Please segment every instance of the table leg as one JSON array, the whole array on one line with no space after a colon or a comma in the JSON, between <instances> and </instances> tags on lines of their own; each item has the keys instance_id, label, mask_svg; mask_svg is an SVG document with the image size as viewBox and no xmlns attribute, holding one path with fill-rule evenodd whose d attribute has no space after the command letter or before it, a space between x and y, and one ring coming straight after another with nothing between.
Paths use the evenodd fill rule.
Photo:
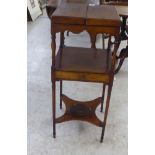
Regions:
<instances>
[{"instance_id":1,"label":"table leg","mask_svg":"<svg viewBox=\"0 0 155 155\"><path fill-rule=\"evenodd\" d=\"M111 50L111 46L112 42L111 41L111 35L108 39L108 44L107 51L110 52Z\"/></svg>"},{"instance_id":2,"label":"table leg","mask_svg":"<svg viewBox=\"0 0 155 155\"><path fill-rule=\"evenodd\" d=\"M105 48L105 34L102 34L102 47L104 51Z\"/></svg>"},{"instance_id":3,"label":"table leg","mask_svg":"<svg viewBox=\"0 0 155 155\"><path fill-rule=\"evenodd\" d=\"M103 84L102 96L101 105L101 112L103 112L103 105L104 101L105 91L106 86L107 85Z\"/></svg>"},{"instance_id":4,"label":"table leg","mask_svg":"<svg viewBox=\"0 0 155 155\"><path fill-rule=\"evenodd\" d=\"M60 80L60 109L62 109L62 80Z\"/></svg>"},{"instance_id":5,"label":"table leg","mask_svg":"<svg viewBox=\"0 0 155 155\"><path fill-rule=\"evenodd\" d=\"M55 58L56 44L55 40L56 36L56 35L52 29L52 41L51 45L52 53L52 68L51 72L52 72L51 74L52 78L51 76L52 82L52 104L53 118L53 138L56 138L56 87L55 72Z\"/></svg>"},{"instance_id":6,"label":"table leg","mask_svg":"<svg viewBox=\"0 0 155 155\"><path fill-rule=\"evenodd\" d=\"M63 48L64 44L64 38L65 40L64 36L64 32L60 32L60 48Z\"/></svg>"},{"instance_id":7,"label":"table leg","mask_svg":"<svg viewBox=\"0 0 155 155\"><path fill-rule=\"evenodd\" d=\"M55 95L56 84L54 83L56 83L54 79L52 82L52 103L53 117L53 138L56 138L56 121L55 123L56 115L56 110L55 101L56 103L55 99L56 93Z\"/></svg>"},{"instance_id":8,"label":"table leg","mask_svg":"<svg viewBox=\"0 0 155 155\"><path fill-rule=\"evenodd\" d=\"M89 33L91 44L91 48L97 49L96 48L96 34L93 34Z\"/></svg>"},{"instance_id":9,"label":"table leg","mask_svg":"<svg viewBox=\"0 0 155 155\"><path fill-rule=\"evenodd\" d=\"M64 36L64 32L62 32L64 31L60 32L60 48L63 48L64 46L64 38L65 40ZM62 80L60 80L60 109L62 109ZM62 52L61 50L61 54L62 56Z\"/></svg>"},{"instance_id":10,"label":"table leg","mask_svg":"<svg viewBox=\"0 0 155 155\"><path fill-rule=\"evenodd\" d=\"M107 96L106 105L104 116L104 122L103 123L101 137L100 141L102 144L104 135L106 123L108 113L110 100L111 97L112 85L111 83L109 86L108 84L108 92Z\"/></svg>"}]
</instances>

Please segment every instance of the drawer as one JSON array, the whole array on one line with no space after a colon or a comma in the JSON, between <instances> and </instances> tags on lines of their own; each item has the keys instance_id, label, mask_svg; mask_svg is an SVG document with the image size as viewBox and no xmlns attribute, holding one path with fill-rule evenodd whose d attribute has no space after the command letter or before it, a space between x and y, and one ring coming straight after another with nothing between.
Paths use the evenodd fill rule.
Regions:
<instances>
[{"instance_id":1,"label":"drawer","mask_svg":"<svg viewBox=\"0 0 155 155\"><path fill-rule=\"evenodd\" d=\"M110 79L110 76L106 74L92 73L94 74L90 73L84 73L78 72L80 73L74 72L68 72L60 71L56 71L55 74L56 80L66 80L75 81L79 81L92 82L109 83Z\"/></svg>"}]
</instances>

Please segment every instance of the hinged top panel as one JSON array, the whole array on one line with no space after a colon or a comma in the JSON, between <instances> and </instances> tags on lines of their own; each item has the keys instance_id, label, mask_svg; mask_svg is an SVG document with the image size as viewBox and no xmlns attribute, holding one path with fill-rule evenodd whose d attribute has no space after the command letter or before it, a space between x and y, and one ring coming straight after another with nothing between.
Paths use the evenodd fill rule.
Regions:
<instances>
[{"instance_id":1,"label":"hinged top panel","mask_svg":"<svg viewBox=\"0 0 155 155\"><path fill-rule=\"evenodd\" d=\"M93 25L97 26L95 25L102 26L119 26L121 25L120 18L117 12L115 7L114 6L104 5L95 5L93 6L89 6L88 8L87 15L87 19L86 24L89 25Z\"/></svg>"},{"instance_id":2,"label":"hinged top panel","mask_svg":"<svg viewBox=\"0 0 155 155\"><path fill-rule=\"evenodd\" d=\"M85 23L86 14L87 10L87 4L71 3L66 3L64 2L60 4L60 5L53 14L52 17L52 21L53 23L66 24L73 24L84 25Z\"/></svg>"}]
</instances>

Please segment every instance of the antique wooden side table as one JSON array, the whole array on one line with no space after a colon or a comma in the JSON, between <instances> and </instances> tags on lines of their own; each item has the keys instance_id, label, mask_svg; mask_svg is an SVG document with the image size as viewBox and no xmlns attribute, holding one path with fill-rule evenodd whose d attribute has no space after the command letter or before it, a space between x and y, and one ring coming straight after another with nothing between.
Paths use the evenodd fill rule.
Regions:
<instances>
[{"instance_id":1,"label":"antique wooden side table","mask_svg":"<svg viewBox=\"0 0 155 155\"><path fill-rule=\"evenodd\" d=\"M116 10L114 6L91 6L87 4L61 3L60 5L52 15L51 18L51 29L52 41L51 45L52 51L52 65L51 69L52 91L52 99L53 121L53 137L56 138L56 123L59 123L72 120L76 120L85 121L93 124L97 126L102 128L101 138L100 142L104 141L103 140L109 106L111 94L113 83L115 66L116 54L118 47L118 40L120 29L121 22ZM62 80L75 81L97 82L103 84L103 95L91 101L83 102L74 100L67 97L66 95L62 94ZM64 31L69 31L75 33L79 33L83 31L87 31L90 36L91 44L91 48L75 47L70 47L64 46ZM111 45L107 50L100 49L96 49L95 43L96 41L96 36L100 33L106 33L115 38L115 43L110 41ZM66 107L65 113L60 117L56 118L56 81L60 81L60 109L62 106L62 100ZM105 108L104 113L104 120L102 121L96 117L95 111L98 105L101 104L101 112L103 108L104 95L106 86L108 87L107 91L107 96ZM56 33L60 33L61 34L60 41L60 46L58 51L56 54Z\"/></svg>"}]
</instances>

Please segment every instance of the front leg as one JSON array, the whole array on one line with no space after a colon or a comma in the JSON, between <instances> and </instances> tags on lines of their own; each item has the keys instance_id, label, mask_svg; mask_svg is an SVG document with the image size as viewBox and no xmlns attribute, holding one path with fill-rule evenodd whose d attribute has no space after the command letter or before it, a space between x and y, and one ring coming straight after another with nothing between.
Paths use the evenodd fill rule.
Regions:
<instances>
[{"instance_id":1,"label":"front leg","mask_svg":"<svg viewBox=\"0 0 155 155\"><path fill-rule=\"evenodd\" d=\"M55 32L52 30L52 41L51 45L52 53L52 67L51 74L52 78L51 76L52 80L52 104L53 118L53 138L57 137L56 136L56 87L55 72L55 58L56 44L55 40L56 36Z\"/></svg>"},{"instance_id":2,"label":"front leg","mask_svg":"<svg viewBox=\"0 0 155 155\"><path fill-rule=\"evenodd\" d=\"M96 48L96 34L89 33L90 37L91 44L91 48L97 49Z\"/></svg>"}]
</instances>

